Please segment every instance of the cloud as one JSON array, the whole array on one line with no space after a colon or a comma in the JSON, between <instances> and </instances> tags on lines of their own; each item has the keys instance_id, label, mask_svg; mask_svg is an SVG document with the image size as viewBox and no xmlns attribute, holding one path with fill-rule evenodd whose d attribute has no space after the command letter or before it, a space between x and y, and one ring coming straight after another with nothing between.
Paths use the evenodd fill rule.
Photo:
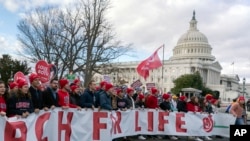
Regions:
<instances>
[{"instance_id":1,"label":"cloud","mask_svg":"<svg viewBox=\"0 0 250 141\"><path fill-rule=\"evenodd\" d=\"M250 1L246 0L183 0L111 0L112 3L107 16L114 27L114 31L119 39L125 43L133 43L133 52L131 56L136 56L129 59L132 60L141 60L147 57L157 48L162 44L165 44L165 59L172 57L172 51L181 35L187 31L189 27L189 22L191 19L193 10L196 10L196 18L198 22L198 28L202 33L206 35L211 46L213 48L212 53L221 64L223 68L222 73L229 74L234 73L239 74L240 77L249 77L250 81L250 58L248 52L249 52L250 36L250 30L248 30L250 23ZM21 9L29 9L38 6L46 5L50 4L55 5L67 5L72 1L68 0L21 0L0 0L0 1L5 7L11 11L17 11ZM230 64L235 61L234 70Z\"/></svg>"},{"instance_id":2,"label":"cloud","mask_svg":"<svg viewBox=\"0 0 250 141\"><path fill-rule=\"evenodd\" d=\"M10 54L13 58L20 58L20 55L17 53L23 50L21 50L21 45L19 43L15 38L9 37L6 35L0 35L0 51L1 49L0 55L6 54Z\"/></svg>"},{"instance_id":3,"label":"cloud","mask_svg":"<svg viewBox=\"0 0 250 141\"><path fill-rule=\"evenodd\" d=\"M213 49L212 53L221 64L223 68L222 73L230 74L235 73L239 74L241 77L245 76L250 78L250 58L248 54L248 46L250 43L250 31L248 30L250 23L250 19L249 15L250 11L250 6L248 1L244 0L237 0L235 1L231 0L225 1L209 0L205 1L195 0L190 0L186 1L180 0L159 0L155 1L135 0L126 0L121 3L118 1L113 1L112 5L113 7L110 11L109 17L116 29L117 34L121 40L134 43L134 48L137 52L136 53L142 55L134 59L141 60L148 56L159 46L164 43L166 47L165 52L166 59L172 56L172 49L175 47L178 40L189 28L189 22L191 19L193 10L196 10L196 18L198 22L198 29L207 36L209 42ZM233 61L235 63L234 73L230 65Z\"/></svg>"},{"instance_id":4,"label":"cloud","mask_svg":"<svg viewBox=\"0 0 250 141\"><path fill-rule=\"evenodd\" d=\"M69 0L0 0L0 3L2 3L6 9L14 13L19 11L28 10L32 9L38 6L55 5L64 6L62 5L67 5L71 3L73 3L73 1Z\"/></svg>"}]
</instances>

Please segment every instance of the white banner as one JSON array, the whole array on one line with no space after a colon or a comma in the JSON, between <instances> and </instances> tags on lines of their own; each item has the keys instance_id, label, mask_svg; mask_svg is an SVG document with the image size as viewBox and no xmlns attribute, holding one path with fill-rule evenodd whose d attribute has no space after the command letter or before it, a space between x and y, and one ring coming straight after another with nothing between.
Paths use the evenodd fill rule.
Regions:
<instances>
[{"instance_id":1,"label":"white banner","mask_svg":"<svg viewBox=\"0 0 250 141\"><path fill-rule=\"evenodd\" d=\"M235 117L229 114L221 113L209 115L208 114L192 113L182 113L174 112L168 113L168 112L144 109L146 110L129 110L124 112L116 111L109 112L107 111L101 111L101 112L89 110L76 111L75 109L62 110L58 108L52 111L46 112L42 111L38 114L31 114L27 119L21 119L0 117L0 141L8 141L12 140L19 141L77 141L81 140L94 141L110 141L114 138L126 136L130 136L140 134L157 135L155 134L164 135L198 136L222 135L229 138L229 126L235 122Z\"/></svg>"}]
</instances>

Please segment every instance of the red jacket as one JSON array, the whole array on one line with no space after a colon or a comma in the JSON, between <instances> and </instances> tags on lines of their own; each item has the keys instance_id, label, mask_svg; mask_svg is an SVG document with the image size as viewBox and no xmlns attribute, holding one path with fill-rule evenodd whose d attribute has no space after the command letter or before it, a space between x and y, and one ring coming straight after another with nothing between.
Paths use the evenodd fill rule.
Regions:
<instances>
[{"instance_id":1,"label":"red jacket","mask_svg":"<svg viewBox=\"0 0 250 141\"><path fill-rule=\"evenodd\" d=\"M3 96L0 96L0 112L6 112L7 109L6 102Z\"/></svg>"},{"instance_id":2,"label":"red jacket","mask_svg":"<svg viewBox=\"0 0 250 141\"><path fill-rule=\"evenodd\" d=\"M153 109L158 108L158 100L156 96L155 95L151 95L147 98L146 103L146 107L149 108Z\"/></svg>"},{"instance_id":3,"label":"red jacket","mask_svg":"<svg viewBox=\"0 0 250 141\"><path fill-rule=\"evenodd\" d=\"M70 98L69 93L60 89L58 91L58 105L61 106L69 106L71 108L76 108L77 106L73 104L70 104Z\"/></svg>"},{"instance_id":4,"label":"red jacket","mask_svg":"<svg viewBox=\"0 0 250 141\"><path fill-rule=\"evenodd\" d=\"M201 112L201 109L199 105L190 101L190 102L187 103L187 110L193 112Z\"/></svg>"}]
</instances>

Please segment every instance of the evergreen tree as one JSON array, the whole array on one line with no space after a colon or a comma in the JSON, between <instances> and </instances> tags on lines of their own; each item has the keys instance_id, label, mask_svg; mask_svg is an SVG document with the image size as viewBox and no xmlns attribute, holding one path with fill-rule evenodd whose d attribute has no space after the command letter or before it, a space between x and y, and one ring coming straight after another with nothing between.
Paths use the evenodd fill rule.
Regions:
<instances>
[{"instance_id":1,"label":"evergreen tree","mask_svg":"<svg viewBox=\"0 0 250 141\"><path fill-rule=\"evenodd\" d=\"M29 66L28 68L28 63L25 61L18 60L16 59L11 59L13 58L9 55L5 54L1 56L3 57L1 58L0 59L0 79L4 81L7 85L7 83L9 79L13 79L15 73L19 71L23 72L26 76L28 74L31 68Z\"/></svg>"}]
</instances>

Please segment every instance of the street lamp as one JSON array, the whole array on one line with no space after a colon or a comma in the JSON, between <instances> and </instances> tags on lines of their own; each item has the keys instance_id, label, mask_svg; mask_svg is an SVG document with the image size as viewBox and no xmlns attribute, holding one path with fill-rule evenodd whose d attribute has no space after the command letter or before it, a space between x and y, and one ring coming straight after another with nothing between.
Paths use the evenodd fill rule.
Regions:
<instances>
[{"instance_id":1,"label":"street lamp","mask_svg":"<svg viewBox=\"0 0 250 141\"><path fill-rule=\"evenodd\" d=\"M243 97L245 97L245 83L246 79L244 77L243 79Z\"/></svg>"}]
</instances>

